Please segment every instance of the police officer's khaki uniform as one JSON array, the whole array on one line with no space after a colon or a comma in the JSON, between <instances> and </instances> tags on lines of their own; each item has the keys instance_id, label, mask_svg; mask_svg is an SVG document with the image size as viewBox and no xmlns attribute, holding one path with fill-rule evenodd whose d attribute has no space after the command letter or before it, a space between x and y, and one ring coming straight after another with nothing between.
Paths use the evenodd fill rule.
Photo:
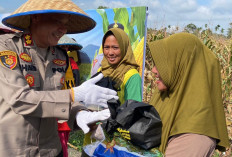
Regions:
<instances>
[{"instance_id":1,"label":"police officer's khaki uniform","mask_svg":"<svg viewBox=\"0 0 232 157\"><path fill-rule=\"evenodd\" d=\"M52 157L57 155L61 150L61 145L57 130L57 119L69 120L71 128L74 123L75 117L75 113L80 109L77 104L71 105L70 95L69 90L60 90L63 85L63 81L67 64L65 53L55 47L51 47L48 49L39 49L33 42L30 34L16 33L18 34L8 34L0 36L0 89L0 156L4 157L27 156L50 156ZM73 115L70 117L71 111Z\"/></svg>"}]
</instances>

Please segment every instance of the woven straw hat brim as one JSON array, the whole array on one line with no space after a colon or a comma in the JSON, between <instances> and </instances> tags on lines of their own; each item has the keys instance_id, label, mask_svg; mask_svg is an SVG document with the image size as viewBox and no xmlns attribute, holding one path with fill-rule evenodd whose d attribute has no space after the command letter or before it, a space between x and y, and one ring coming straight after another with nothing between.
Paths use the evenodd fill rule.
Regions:
<instances>
[{"instance_id":1,"label":"woven straw hat brim","mask_svg":"<svg viewBox=\"0 0 232 157\"><path fill-rule=\"evenodd\" d=\"M78 44L75 44L67 43L65 44L58 44L59 46L66 45L73 49L77 50L81 50L83 48L82 45Z\"/></svg>"},{"instance_id":2,"label":"woven straw hat brim","mask_svg":"<svg viewBox=\"0 0 232 157\"><path fill-rule=\"evenodd\" d=\"M37 14L45 14L54 13L58 15L61 14L65 14L69 15L69 20L67 26L67 34L86 32L94 28L96 24L96 22L90 17L81 9L75 4L70 0L29 0L25 3L9 16L4 18L2 21L3 24L9 27L20 30L24 30L29 28L30 24L30 15Z\"/></svg>"},{"instance_id":3,"label":"woven straw hat brim","mask_svg":"<svg viewBox=\"0 0 232 157\"><path fill-rule=\"evenodd\" d=\"M63 35L58 42L58 45L66 45L71 47L77 50L79 50L83 48L83 46L79 44L71 38L69 36L65 35Z\"/></svg>"}]
</instances>

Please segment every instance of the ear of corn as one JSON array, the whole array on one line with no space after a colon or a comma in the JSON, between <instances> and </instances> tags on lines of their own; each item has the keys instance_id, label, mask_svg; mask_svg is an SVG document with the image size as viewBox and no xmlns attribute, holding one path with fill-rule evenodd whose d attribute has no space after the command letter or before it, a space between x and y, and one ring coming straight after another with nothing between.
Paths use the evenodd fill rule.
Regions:
<instances>
[{"instance_id":1,"label":"ear of corn","mask_svg":"<svg viewBox=\"0 0 232 157\"><path fill-rule=\"evenodd\" d=\"M143 67L142 69L143 64L143 60L144 48L144 37L143 37L138 44L134 51L134 56L137 63L140 67L139 73L141 77L142 75L142 71Z\"/></svg>"}]
</instances>

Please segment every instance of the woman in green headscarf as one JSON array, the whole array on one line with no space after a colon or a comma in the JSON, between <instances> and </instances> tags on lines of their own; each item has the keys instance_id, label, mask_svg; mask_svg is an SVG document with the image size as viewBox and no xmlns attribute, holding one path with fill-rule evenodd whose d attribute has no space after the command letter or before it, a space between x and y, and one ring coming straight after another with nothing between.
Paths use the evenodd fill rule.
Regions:
<instances>
[{"instance_id":1,"label":"woman in green headscarf","mask_svg":"<svg viewBox=\"0 0 232 157\"><path fill-rule=\"evenodd\" d=\"M119 89L120 89L117 93L119 97L120 102L122 105L125 101L130 99L142 102L142 87L141 78L138 72L139 70L139 66L136 62L134 56L129 39L128 35L121 29L119 28L112 28L106 32L103 38L102 44L104 57L101 63L102 64L100 69L104 76L105 77L110 77L116 83L115 87ZM85 137L84 141L84 145L91 143L91 138L90 140L91 133L88 133Z\"/></svg>"},{"instance_id":2,"label":"woman in green headscarf","mask_svg":"<svg viewBox=\"0 0 232 157\"><path fill-rule=\"evenodd\" d=\"M149 46L155 65L151 72L155 73L157 88L158 89L153 95L150 103L156 108L160 115L163 125L161 143L160 148L161 152L165 153L166 157L183 156L197 157L210 156L213 154L215 147L224 152L229 143L225 120L225 116L223 108L222 99L220 68L219 62L214 53L209 50L198 38L193 35L186 33L179 33L162 40L156 41L149 43Z\"/></svg>"},{"instance_id":3,"label":"woman in green headscarf","mask_svg":"<svg viewBox=\"0 0 232 157\"><path fill-rule=\"evenodd\" d=\"M123 104L125 100L131 99L139 101L142 101L141 80L141 78L138 72L139 68L139 66L136 62L134 56L129 39L128 35L121 29L119 28L112 28L105 33L102 44L104 57L103 56L101 71L105 77L108 76L114 81L116 82L116 87L120 87L121 90L118 93L119 99L121 103L122 104Z\"/></svg>"}]
</instances>

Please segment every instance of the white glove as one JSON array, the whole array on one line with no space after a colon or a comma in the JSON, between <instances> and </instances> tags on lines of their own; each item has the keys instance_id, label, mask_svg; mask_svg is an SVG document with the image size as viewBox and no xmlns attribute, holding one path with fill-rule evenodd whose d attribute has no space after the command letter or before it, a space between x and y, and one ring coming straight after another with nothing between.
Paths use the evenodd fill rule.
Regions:
<instances>
[{"instance_id":1,"label":"white glove","mask_svg":"<svg viewBox=\"0 0 232 157\"><path fill-rule=\"evenodd\" d=\"M85 134L89 132L90 128L88 127L88 123L89 124L100 121L108 119L110 116L111 115L109 109L107 109L97 112L84 111L84 110L77 113L76 118L77 125L82 129Z\"/></svg>"},{"instance_id":2,"label":"white glove","mask_svg":"<svg viewBox=\"0 0 232 157\"><path fill-rule=\"evenodd\" d=\"M116 98L114 99L118 100L117 92L113 90L95 85L95 83L102 79L103 78L103 74L101 72L99 75L89 80L84 82L84 83L77 87L71 88L73 89L74 101L75 102L80 102L82 101L85 105L87 107L91 105L97 105L101 106L105 108L108 108L107 102L109 99Z\"/></svg>"}]
</instances>

